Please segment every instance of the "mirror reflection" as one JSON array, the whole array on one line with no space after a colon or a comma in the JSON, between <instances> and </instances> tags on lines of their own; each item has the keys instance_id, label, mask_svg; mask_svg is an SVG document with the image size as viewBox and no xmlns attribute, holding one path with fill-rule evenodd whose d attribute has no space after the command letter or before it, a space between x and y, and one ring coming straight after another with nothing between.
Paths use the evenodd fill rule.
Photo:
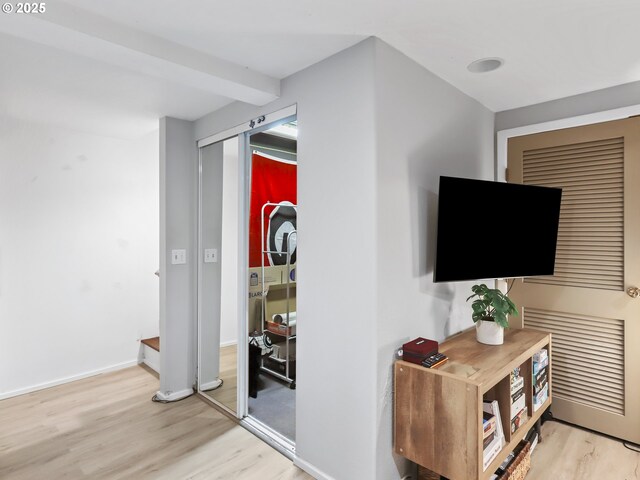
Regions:
<instances>
[{"instance_id":1,"label":"mirror reflection","mask_svg":"<svg viewBox=\"0 0 640 480\"><path fill-rule=\"evenodd\" d=\"M237 246L238 218L238 137L207 146L201 149L200 197L200 254L199 325L199 358L198 387L203 394L232 412L237 412L237 346L238 340L237 279L238 250Z\"/></svg>"}]
</instances>

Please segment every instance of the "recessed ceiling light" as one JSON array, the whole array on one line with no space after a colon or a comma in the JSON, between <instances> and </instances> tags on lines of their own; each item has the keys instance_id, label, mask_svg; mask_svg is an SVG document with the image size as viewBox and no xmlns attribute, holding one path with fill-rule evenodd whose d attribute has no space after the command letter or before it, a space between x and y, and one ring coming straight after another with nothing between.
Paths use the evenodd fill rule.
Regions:
<instances>
[{"instance_id":1,"label":"recessed ceiling light","mask_svg":"<svg viewBox=\"0 0 640 480\"><path fill-rule=\"evenodd\" d=\"M477 60L469 64L467 67L468 70L473 73L484 73L488 72L493 71L499 68L504 64L504 60L500 58L496 57L490 57Z\"/></svg>"}]
</instances>

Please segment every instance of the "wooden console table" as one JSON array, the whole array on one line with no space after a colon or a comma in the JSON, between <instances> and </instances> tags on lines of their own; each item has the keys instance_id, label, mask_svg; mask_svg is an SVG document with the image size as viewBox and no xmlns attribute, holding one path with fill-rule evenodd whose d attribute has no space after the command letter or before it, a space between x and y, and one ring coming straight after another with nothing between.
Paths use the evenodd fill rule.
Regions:
<instances>
[{"instance_id":1,"label":"wooden console table","mask_svg":"<svg viewBox=\"0 0 640 480\"><path fill-rule=\"evenodd\" d=\"M503 346L484 345L477 342L474 328L447 339L439 348L450 360L439 368L429 369L404 361L397 361L395 366L394 439L395 452L422 466L451 480L488 479L537 421L552 402L551 362L551 334L533 329L506 329ZM506 443L494 461L483 472L482 425L482 399L498 401ZM510 371L520 366L523 378L529 419L512 434L510 426ZM549 397L541 407L533 412L532 356L543 348L548 348L549 360L548 373Z\"/></svg>"}]
</instances>

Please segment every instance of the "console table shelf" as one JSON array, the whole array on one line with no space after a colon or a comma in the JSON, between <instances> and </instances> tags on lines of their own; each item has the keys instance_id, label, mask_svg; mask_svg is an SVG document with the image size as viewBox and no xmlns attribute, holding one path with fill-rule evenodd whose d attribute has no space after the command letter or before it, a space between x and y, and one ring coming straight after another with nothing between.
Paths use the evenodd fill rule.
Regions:
<instances>
[{"instance_id":1,"label":"console table shelf","mask_svg":"<svg viewBox=\"0 0 640 480\"><path fill-rule=\"evenodd\" d=\"M551 404L551 334L533 329L506 329L503 346L484 345L477 342L474 328L447 339L439 348L450 360L440 368L430 369L404 361L397 361L395 365L394 444L396 453L451 480L488 479ZM498 400L506 443L494 461L483 472L482 427L482 400ZM510 373L518 366L525 381L526 404L529 418L512 434L510 427ZM548 379L549 397L541 407L533 412L532 356L543 348L547 348L549 355Z\"/></svg>"}]
</instances>

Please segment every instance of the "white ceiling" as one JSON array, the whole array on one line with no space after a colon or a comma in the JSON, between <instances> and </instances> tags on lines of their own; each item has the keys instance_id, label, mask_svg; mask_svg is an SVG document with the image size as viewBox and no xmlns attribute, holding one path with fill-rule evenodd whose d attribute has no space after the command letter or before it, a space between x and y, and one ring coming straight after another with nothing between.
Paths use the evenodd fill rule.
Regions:
<instances>
[{"instance_id":1,"label":"white ceiling","mask_svg":"<svg viewBox=\"0 0 640 480\"><path fill-rule=\"evenodd\" d=\"M180 118L198 118L233 101L227 98L121 68L115 68L108 64L9 36L0 34L0 113L17 119L63 127L120 138L136 138L158 129L158 118L168 114Z\"/></svg>"},{"instance_id":2,"label":"white ceiling","mask_svg":"<svg viewBox=\"0 0 640 480\"><path fill-rule=\"evenodd\" d=\"M0 20L0 102L10 116L71 125L75 122L88 129L119 136L135 136L157 127L157 118L168 115L192 120L235 100L266 104L278 95L279 80L375 34L495 112L639 80L640 8L639 0L316 0L226 1L196 0L177 2L173 0L72 0L46 2L47 12L38 16L1 15ZM494 72L474 75L465 69L470 62L483 57L502 57L506 65Z\"/></svg>"}]
</instances>

